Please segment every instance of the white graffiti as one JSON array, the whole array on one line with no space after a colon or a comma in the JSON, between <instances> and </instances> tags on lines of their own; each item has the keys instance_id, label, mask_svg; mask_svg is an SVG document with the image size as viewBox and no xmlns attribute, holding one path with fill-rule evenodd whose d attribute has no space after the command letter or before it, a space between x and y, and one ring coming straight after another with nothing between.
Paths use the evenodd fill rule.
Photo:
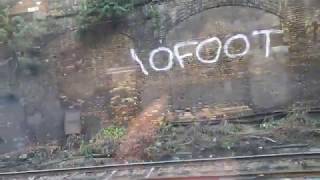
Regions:
<instances>
[{"instance_id":1,"label":"white graffiti","mask_svg":"<svg viewBox=\"0 0 320 180\"><path fill-rule=\"evenodd\" d=\"M160 47L160 48L153 50L150 55L149 62L151 67L156 71L165 71L170 70L173 66L174 61L173 63L174 56L173 53L169 48L164 47ZM154 63L154 56L158 53L160 52L167 52L169 54L168 63L166 67L162 68L158 68Z\"/></svg>"},{"instance_id":2,"label":"white graffiti","mask_svg":"<svg viewBox=\"0 0 320 180\"><path fill-rule=\"evenodd\" d=\"M225 53L227 57L231 58L235 58L244 56L245 55L249 52L250 48L250 43L246 35L242 34L237 34L239 35L236 35L232 37L227 40L224 46L224 53ZM241 53L237 54L231 54L229 51L229 47L232 42L238 39L243 39L246 45L246 46L245 50Z\"/></svg>"},{"instance_id":3,"label":"white graffiti","mask_svg":"<svg viewBox=\"0 0 320 180\"><path fill-rule=\"evenodd\" d=\"M269 57L270 53L271 40L270 35L271 37L271 33L280 34L284 33L283 32L283 30L262 30L258 31L255 31L251 34L254 36L262 34L264 34L266 38L266 57Z\"/></svg>"},{"instance_id":4,"label":"white graffiti","mask_svg":"<svg viewBox=\"0 0 320 180\"><path fill-rule=\"evenodd\" d=\"M195 41L188 41L190 42L185 42L179 43L174 46L174 52L177 59L182 69L183 67L184 69L184 58L191 57L194 55L192 53L188 53L183 55L180 54L179 49L183 47L191 46L196 45L199 43Z\"/></svg>"},{"instance_id":5,"label":"white graffiti","mask_svg":"<svg viewBox=\"0 0 320 180\"><path fill-rule=\"evenodd\" d=\"M133 59L134 60L139 64L142 70L142 72L146 75L148 75L149 74L147 70L145 68L143 64L136 54L134 49L131 49L131 51L130 49L131 55Z\"/></svg>"},{"instance_id":6,"label":"white graffiti","mask_svg":"<svg viewBox=\"0 0 320 180\"><path fill-rule=\"evenodd\" d=\"M180 42L174 45L173 51L166 47L160 47L151 51L149 55L149 63L151 68L155 71L168 71L173 68L175 59L181 68L185 68L185 61L187 57L192 57L194 54L190 52L182 54L180 51L181 48L196 46L195 50L195 54L198 61L202 63L207 64L217 63L221 55L222 51L227 57L232 59L245 56L249 53L251 46L249 39L245 34L237 34L229 38L228 38L224 44L218 37L212 37L202 41L201 42L193 41ZM265 38L265 57L269 57L271 49L271 34L282 34L284 30L271 29L266 30L261 30L253 31L252 34L253 37L260 35L263 35ZM218 48L216 50L216 56L212 59L205 59L200 55L204 47L210 44L216 44ZM239 40L244 41L245 47L241 53L233 54L229 50L232 44L235 40ZM134 61L136 61L145 75L150 75L146 68L134 49L130 49L131 56ZM164 67L157 67L155 61L155 56L161 53L168 55L168 59L161 58L161 60L165 60L169 63Z\"/></svg>"},{"instance_id":7,"label":"white graffiti","mask_svg":"<svg viewBox=\"0 0 320 180\"><path fill-rule=\"evenodd\" d=\"M202 41L197 47L196 50L196 54L197 58L200 62L209 64L210 63L214 63L218 61L218 59L220 56L222 45L222 43L219 38L215 37ZM215 41L217 42L219 47L215 58L211 60L204 60L200 55L201 50L204 46L205 45L208 43L214 42Z\"/></svg>"}]
</instances>

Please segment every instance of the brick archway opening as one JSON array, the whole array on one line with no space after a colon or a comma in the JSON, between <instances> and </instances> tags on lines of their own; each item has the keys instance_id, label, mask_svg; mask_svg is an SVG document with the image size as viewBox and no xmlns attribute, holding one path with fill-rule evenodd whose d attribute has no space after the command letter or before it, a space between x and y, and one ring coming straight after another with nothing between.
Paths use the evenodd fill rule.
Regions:
<instances>
[{"instance_id":1,"label":"brick archway opening","mask_svg":"<svg viewBox=\"0 0 320 180\"><path fill-rule=\"evenodd\" d=\"M167 1L161 4L163 7L168 7L163 14L162 24L159 35L160 39L164 40L168 32L181 23L193 16L208 10L223 7L243 7L256 9L264 11L264 12L272 14L280 18L281 22L285 20L285 12L282 5L282 2L278 0L223 0L207 1L199 0L201 1L192 0L178 4L177 3L169 4L177 1L171 1Z\"/></svg>"}]
</instances>

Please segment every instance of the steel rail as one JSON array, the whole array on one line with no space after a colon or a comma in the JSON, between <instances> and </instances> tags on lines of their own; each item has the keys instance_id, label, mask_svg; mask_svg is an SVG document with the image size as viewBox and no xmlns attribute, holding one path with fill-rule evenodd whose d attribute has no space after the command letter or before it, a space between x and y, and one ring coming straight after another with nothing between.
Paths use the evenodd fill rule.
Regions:
<instances>
[{"instance_id":1,"label":"steel rail","mask_svg":"<svg viewBox=\"0 0 320 180\"><path fill-rule=\"evenodd\" d=\"M167 123L177 126L189 125L195 123L205 123L214 124L218 124L222 121L228 121L229 123L246 124L258 123L262 121L268 116L276 117L281 116L279 117L284 117L289 113L282 111L284 112L273 112L259 113L250 115L246 115L242 116L228 118L210 119L203 120L197 121L172 121ZM243 119L249 119L252 118L261 118L257 120L240 120Z\"/></svg>"},{"instance_id":2,"label":"steel rail","mask_svg":"<svg viewBox=\"0 0 320 180\"><path fill-rule=\"evenodd\" d=\"M249 160L262 159L283 158L287 158L310 157L320 157L320 152L304 152L300 153L293 153L271 154L262 155L244 156L227 157L219 158L214 158L200 159L188 160L168 161L150 162L146 162L126 164L118 164L110 165L92 166L83 167L69 168L57 169L35 170L28 171L12 172L6 172L0 173L0 177L17 176L26 176L48 174L70 173L75 172L89 172L103 170L126 170L128 169L139 168L162 167L176 165L184 165L189 164L206 163L223 161L236 160Z\"/></svg>"},{"instance_id":3,"label":"steel rail","mask_svg":"<svg viewBox=\"0 0 320 180\"><path fill-rule=\"evenodd\" d=\"M163 177L153 178L149 178L149 180L210 180L222 178L238 178L242 177L243 178L247 178L251 177L253 179L257 179L262 178L260 179L271 178L275 178L275 177L280 178L284 178L305 177L320 177L320 169L318 170L303 170L277 171L261 171L257 172L241 173L229 173L217 175L209 176L191 176L167 177L169 178Z\"/></svg>"},{"instance_id":4,"label":"steel rail","mask_svg":"<svg viewBox=\"0 0 320 180\"><path fill-rule=\"evenodd\" d=\"M265 119L265 117L284 117L291 113L295 111L290 111L280 110L278 111L268 112L264 112L253 114L246 115L235 117L226 118L214 119L209 119L197 121L172 121L167 123L174 125L175 126L186 126L195 123L201 123L218 124L222 121L228 121L229 123L240 124L246 124L259 123ZM320 115L320 107L316 107L314 108L310 108L312 109L305 111L309 114L315 114L319 113ZM258 118L255 120L240 120L243 119L252 119L254 118Z\"/></svg>"}]
</instances>

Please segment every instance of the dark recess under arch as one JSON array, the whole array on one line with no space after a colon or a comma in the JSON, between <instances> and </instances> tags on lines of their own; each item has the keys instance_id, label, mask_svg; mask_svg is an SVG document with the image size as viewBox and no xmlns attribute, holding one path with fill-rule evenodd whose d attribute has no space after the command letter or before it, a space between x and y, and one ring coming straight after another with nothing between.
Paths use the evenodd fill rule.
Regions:
<instances>
[{"instance_id":1,"label":"dark recess under arch","mask_svg":"<svg viewBox=\"0 0 320 180\"><path fill-rule=\"evenodd\" d=\"M170 6L170 2L176 2L177 0L164 1L161 5L168 7L162 15L163 19L162 20L160 32L160 37L163 41L167 33L173 28L182 22L190 18L190 17L208 10L216 8L233 6L236 7L242 7L258 9L274 15L279 17L280 19L285 20L285 12L282 8L281 4L282 0L207 0L193 0L186 2L180 2L182 3L177 2L174 6ZM173 13L176 16L172 16Z\"/></svg>"}]
</instances>

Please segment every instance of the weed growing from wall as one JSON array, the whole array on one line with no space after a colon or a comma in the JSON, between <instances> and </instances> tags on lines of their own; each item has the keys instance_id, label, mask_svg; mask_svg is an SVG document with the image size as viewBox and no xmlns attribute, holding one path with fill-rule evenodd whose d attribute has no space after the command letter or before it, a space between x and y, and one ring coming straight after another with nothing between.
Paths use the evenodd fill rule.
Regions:
<instances>
[{"instance_id":1,"label":"weed growing from wall","mask_svg":"<svg viewBox=\"0 0 320 180\"><path fill-rule=\"evenodd\" d=\"M79 25L80 23L81 30L85 30L91 26L102 22L107 19L111 19L114 23L118 19L126 15L133 9L133 4L134 6L133 0L83 0L81 3L78 19Z\"/></svg>"},{"instance_id":2,"label":"weed growing from wall","mask_svg":"<svg viewBox=\"0 0 320 180\"><path fill-rule=\"evenodd\" d=\"M5 4L0 4L0 43L8 48L11 53L11 59L16 63L19 68L15 68L20 72L26 72L30 75L37 75L40 70L40 63L32 57L32 55L28 56L28 54L35 44L36 40L40 39L47 31L47 23L36 19L27 21L24 17L18 16L10 16L9 13L10 6Z\"/></svg>"}]
</instances>

